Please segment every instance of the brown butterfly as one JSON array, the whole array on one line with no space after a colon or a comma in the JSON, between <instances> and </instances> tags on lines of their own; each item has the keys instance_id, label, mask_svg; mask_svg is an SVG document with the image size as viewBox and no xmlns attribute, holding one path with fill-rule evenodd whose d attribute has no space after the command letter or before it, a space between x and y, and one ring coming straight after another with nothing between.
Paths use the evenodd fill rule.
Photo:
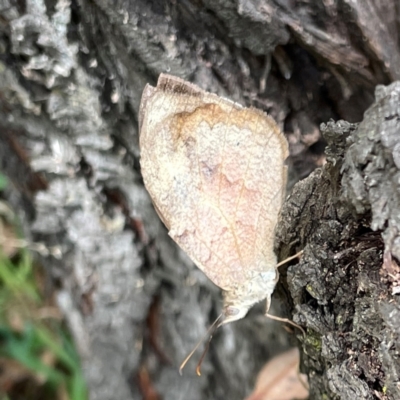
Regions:
<instances>
[{"instance_id":1,"label":"brown butterfly","mask_svg":"<svg viewBox=\"0 0 400 400\"><path fill-rule=\"evenodd\" d=\"M156 87L146 85L142 97L139 116L141 165L144 182L159 216L166 226L172 238L210 279L224 291L223 312L210 329L243 318L255 303L266 298L268 311L273 291L278 280L277 261L273 248L275 227L284 198L287 174L285 163L288 153L287 141L274 120L263 112L254 108L245 108L238 104L202 90L195 85L173 76L161 74Z\"/></svg>"}]
</instances>

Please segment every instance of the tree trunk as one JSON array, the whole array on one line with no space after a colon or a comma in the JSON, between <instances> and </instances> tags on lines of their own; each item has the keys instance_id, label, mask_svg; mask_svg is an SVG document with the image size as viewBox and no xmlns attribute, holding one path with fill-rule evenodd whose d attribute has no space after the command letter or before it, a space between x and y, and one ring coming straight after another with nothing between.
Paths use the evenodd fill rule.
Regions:
<instances>
[{"instance_id":1,"label":"tree trunk","mask_svg":"<svg viewBox=\"0 0 400 400\"><path fill-rule=\"evenodd\" d=\"M309 375L311 399L400 399L398 351L400 329L399 282L399 249L400 85L379 86L374 104L374 87L400 79L400 7L396 0L282 2L252 0L108 1L0 0L2 57L0 72L0 169L10 177L9 200L20 213L28 238L44 243L50 254L41 256L80 353L91 399L243 399L251 389L258 371L266 360L297 340L303 351L301 369ZM277 231L277 250L282 258L304 248L304 256L298 264L282 270L272 313L292 317L306 329L306 336L287 334L281 324L266 320L258 306L244 320L218 330L199 379L194 372L195 359L179 377L177 370L181 361L220 311L220 292L170 240L149 199L140 177L137 116L142 89L146 83L154 84L162 71L190 80L204 89L269 112L283 129L291 146L289 187L325 162L324 146L327 141L326 164L295 186L282 212L282 221ZM350 122L328 122L331 118Z\"/></svg>"}]
</instances>

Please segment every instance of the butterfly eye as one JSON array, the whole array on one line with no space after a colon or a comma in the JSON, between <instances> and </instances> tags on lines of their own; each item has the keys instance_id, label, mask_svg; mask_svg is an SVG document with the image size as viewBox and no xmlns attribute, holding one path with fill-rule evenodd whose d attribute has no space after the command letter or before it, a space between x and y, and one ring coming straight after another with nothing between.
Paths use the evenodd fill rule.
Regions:
<instances>
[{"instance_id":1,"label":"butterfly eye","mask_svg":"<svg viewBox=\"0 0 400 400\"><path fill-rule=\"evenodd\" d=\"M239 310L238 308L232 307L227 307L226 310L226 316L233 316L238 315L240 311Z\"/></svg>"}]
</instances>

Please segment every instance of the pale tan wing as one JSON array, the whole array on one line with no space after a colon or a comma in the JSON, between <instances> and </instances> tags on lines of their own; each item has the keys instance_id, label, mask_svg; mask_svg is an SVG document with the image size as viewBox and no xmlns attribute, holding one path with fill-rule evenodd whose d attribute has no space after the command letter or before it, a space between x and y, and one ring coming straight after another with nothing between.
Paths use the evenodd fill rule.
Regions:
<instances>
[{"instance_id":1,"label":"pale tan wing","mask_svg":"<svg viewBox=\"0 0 400 400\"><path fill-rule=\"evenodd\" d=\"M286 172L284 161L287 156L287 143L272 119L256 109L245 109L234 103L203 91L195 86L173 77L162 76L157 87L147 98L143 116L140 136L142 172L146 186L171 236L215 284L226 290L230 290L259 271L275 267L276 260L273 251L274 230L282 202Z\"/></svg>"}]
</instances>

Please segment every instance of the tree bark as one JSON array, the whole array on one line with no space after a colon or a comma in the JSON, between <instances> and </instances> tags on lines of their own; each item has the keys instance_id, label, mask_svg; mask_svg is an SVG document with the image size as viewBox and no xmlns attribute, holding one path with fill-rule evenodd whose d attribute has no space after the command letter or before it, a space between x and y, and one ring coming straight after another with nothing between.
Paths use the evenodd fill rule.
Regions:
<instances>
[{"instance_id":1,"label":"tree bark","mask_svg":"<svg viewBox=\"0 0 400 400\"><path fill-rule=\"evenodd\" d=\"M394 259L398 259L398 206L399 140L400 82L385 87L379 86L376 92L376 101L367 111L362 122L358 125L341 121L320 126L329 145L326 149L327 164L296 185L282 212L282 222L278 230L278 245L284 254L294 246L304 248L304 254L299 264L289 268L280 283L287 286L293 302L294 320L307 329L307 335L302 339L303 357L302 367L308 372L313 371L310 398L355 399L400 398L398 353L400 320L399 316L399 266Z\"/></svg>"},{"instance_id":2,"label":"tree bark","mask_svg":"<svg viewBox=\"0 0 400 400\"><path fill-rule=\"evenodd\" d=\"M374 103L374 87L400 79L400 5L394 0L284 2L251 0L113 1L0 0L1 29L0 102L0 168L11 180L7 198L19 212L28 238L43 243L50 253L40 255L79 350L91 399L242 399L251 389L257 373L265 361L297 340L303 351L301 369L309 375L311 399L398 399L400 311L398 295L399 225L399 83L378 87ZM269 112L287 135L291 150L289 187L325 162L324 147L327 142L326 164L295 186L282 212L276 247L282 258L304 248L302 261L281 271L281 281L274 297L274 314L291 316L306 329L306 336L286 333L281 324L266 320L257 307L242 321L218 330L204 364L202 378L195 377L193 360L180 378L176 368L220 310L220 293L171 241L151 205L140 176L137 116L142 89L146 83L154 84L160 72L167 72L189 80L210 91Z\"/></svg>"}]
</instances>

